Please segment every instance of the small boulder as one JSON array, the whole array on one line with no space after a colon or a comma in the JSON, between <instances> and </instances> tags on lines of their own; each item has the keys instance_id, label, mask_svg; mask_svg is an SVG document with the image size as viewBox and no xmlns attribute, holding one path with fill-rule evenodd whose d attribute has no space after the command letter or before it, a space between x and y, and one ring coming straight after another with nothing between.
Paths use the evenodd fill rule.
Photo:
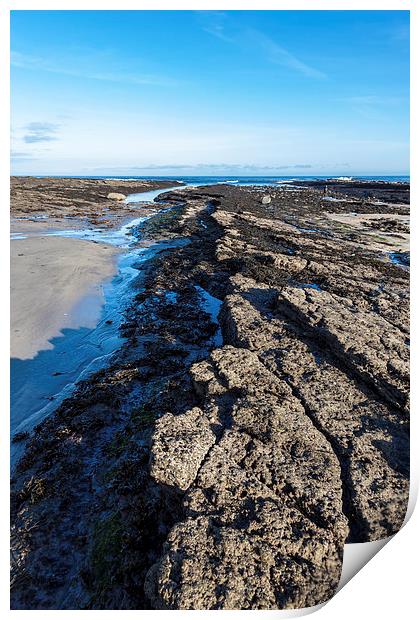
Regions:
<instances>
[{"instance_id":1,"label":"small boulder","mask_svg":"<svg viewBox=\"0 0 420 620\"><path fill-rule=\"evenodd\" d=\"M112 200L122 201L126 199L126 197L125 195L121 193L116 193L112 192L107 195L107 199Z\"/></svg>"},{"instance_id":2,"label":"small boulder","mask_svg":"<svg viewBox=\"0 0 420 620\"><path fill-rule=\"evenodd\" d=\"M264 195L261 200L262 204L267 204L271 203L271 199L272 200L270 195Z\"/></svg>"}]
</instances>

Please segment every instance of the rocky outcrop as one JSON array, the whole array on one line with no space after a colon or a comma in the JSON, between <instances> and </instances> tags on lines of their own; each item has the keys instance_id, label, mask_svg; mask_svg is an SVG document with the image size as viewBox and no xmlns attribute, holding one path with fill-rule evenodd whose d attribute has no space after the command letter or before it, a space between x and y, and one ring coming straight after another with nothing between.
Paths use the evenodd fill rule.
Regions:
<instances>
[{"instance_id":1,"label":"rocky outcrop","mask_svg":"<svg viewBox=\"0 0 420 620\"><path fill-rule=\"evenodd\" d=\"M96 226L117 227L122 218L140 217L142 208L144 215L145 205L130 205L122 203L128 194L167 188L173 186L183 184L176 181L162 181L110 179L64 178L11 177L10 191L11 197L11 215L21 220L40 219L41 223L48 218L60 218L80 220L82 227L86 226L86 221ZM119 202L117 209L114 202Z\"/></svg>"},{"instance_id":2,"label":"rocky outcrop","mask_svg":"<svg viewBox=\"0 0 420 620\"><path fill-rule=\"evenodd\" d=\"M216 244L215 256L219 266L234 265L219 317L226 345L189 371L200 401L200 429L212 428L215 438L189 485L177 488L183 495L183 518L173 527L166 540L160 560L152 566L146 579L146 591L155 609L283 609L315 605L331 596L339 580L342 548L346 540L356 542L379 539L397 532L404 519L408 495L408 367L406 290L399 272L392 272L393 286L382 285L382 266L373 260L360 263L359 248L352 240L340 239L340 245L348 246L344 255L333 238L306 235L304 229L235 205L227 209L218 207L212 217L223 230ZM160 432L154 434L152 464L164 448L165 442ZM158 481L164 485L172 485L173 473L169 458ZM197 432L184 427L183 446L189 444L194 455ZM177 429L174 417L168 418L168 437Z\"/></svg>"},{"instance_id":3,"label":"rocky outcrop","mask_svg":"<svg viewBox=\"0 0 420 620\"><path fill-rule=\"evenodd\" d=\"M167 538L161 560L151 569L147 578L147 591L154 607L165 609L243 609L286 608L315 605L332 595L340 577L342 547L347 534L347 522L342 512L342 495L339 463L330 445L322 434L317 431L287 384L268 371L252 351L228 346L213 352L209 360L192 367L191 372L196 390L203 400L203 411L206 415L194 413L195 426L171 417L165 420L166 436L160 427L154 435L151 455L152 463L151 473L159 482L173 486L176 473L184 461L188 472L191 455L185 458L182 448L175 466L171 466L172 457L164 458L157 473L155 464L167 450L167 440L176 433L177 439L174 445L189 446L195 463L202 458L204 447L196 438L207 434L209 425L213 424L216 440L190 482L184 500L185 520L175 526ZM178 490L187 490L183 477ZM199 459L194 457L199 443ZM177 436L181 427L183 431L182 439Z\"/></svg>"},{"instance_id":4,"label":"rocky outcrop","mask_svg":"<svg viewBox=\"0 0 420 620\"><path fill-rule=\"evenodd\" d=\"M296 326L285 321L285 317L278 313L271 316L269 322L254 306L269 312L270 297L263 298L264 289L258 289L255 282L240 278L241 294L231 295L226 298L221 315L225 340L257 352L264 364L282 376L303 405L308 416L333 446L341 464L344 500L344 509L351 522L350 540L354 542L379 539L397 532L404 519L408 495L408 449L409 441L406 414L386 401L356 377L349 376L348 366L343 365L333 354L326 351L322 341L313 342L296 330Z\"/></svg>"},{"instance_id":5,"label":"rocky outcrop","mask_svg":"<svg viewBox=\"0 0 420 620\"><path fill-rule=\"evenodd\" d=\"M311 289L286 287L280 292L278 300L279 308L295 321L302 323L313 331L315 337L332 350L334 354L394 405L406 408L408 401L408 371L409 353L406 343L406 336L384 318L371 312L362 311L349 299L325 292Z\"/></svg>"}]
</instances>

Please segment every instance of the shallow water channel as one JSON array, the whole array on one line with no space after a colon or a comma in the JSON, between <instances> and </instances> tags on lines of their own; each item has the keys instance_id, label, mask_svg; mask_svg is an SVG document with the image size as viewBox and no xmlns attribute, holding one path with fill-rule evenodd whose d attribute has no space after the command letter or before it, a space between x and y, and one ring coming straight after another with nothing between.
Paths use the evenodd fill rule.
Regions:
<instances>
[{"instance_id":1,"label":"shallow water channel","mask_svg":"<svg viewBox=\"0 0 420 620\"><path fill-rule=\"evenodd\" d=\"M18 433L28 431L56 409L63 400L71 395L78 382L89 377L93 373L107 366L112 355L119 350L125 339L120 336L119 328L124 319L124 315L136 291L131 285L134 279L139 276L138 264L151 259L156 253L165 248L178 246L189 241L181 238L164 242L157 242L147 247L138 247L138 241L141 237L141 224L156 214L152 214L145 217L135 218L118 229L108 229L56 230L40 233L17 233L11 236L12 240L35 236L60 236L110 244L123 249L118 259L118 274L103 285L103 304L98 313L98 299L93 295L87 295L71 310L72 316L82 319L99 313L99 319L93 327L63 328L60 335L50 340L52 349L39 351L33 359L24 360L11 358L11 421L10 428L12 437ZM130 203L153 202L161 193L183 188L179 186L128 195L126 202ZM204 311L208 312L216 323L221 302L197 286L197 291L201 294ZM11 460L13 465L23 451L23 443L11 443ZM214 337L213 346L221 346L222 339L220 327ZM195 182L186 185L195 188Z\"/></svg>"},{"instance_id":2,"label":"shallow water channel","mask_svg":"<svg viewBox=\"0 0 420 620\"><path fill-rule=\"evenodd\" d=\"M124 318L124 314L136 291L131 285L140 272L134 267L150 259L161 249L184 243L184 239L155 243L147 247L138 247L137 243L141 235L140 225L155 214L134 219L117 230L107 230L93 229L53 231L50 235L76 238L110 244L124 249L118 259L118 273L109 281L103 283L103 305L100 311L100 318L93 327L67 328L63 329L60 335L50 341L54 348L39 351L34 358L24 360L11 358L11 437L19 432L28 431L53 411L66 397L70 396L77 382L106 366L111 356L120 348L124 341L119 332L119 328ZM98 299L93 295L86 295L71 311L72 315L78 318L88 317L97 311ZM127 202L151 202L161 194L175 188L167 188L128 196ZM14 463L22 450L20 444L11 444L11 458Z\"/></svg>"}]
</instances>

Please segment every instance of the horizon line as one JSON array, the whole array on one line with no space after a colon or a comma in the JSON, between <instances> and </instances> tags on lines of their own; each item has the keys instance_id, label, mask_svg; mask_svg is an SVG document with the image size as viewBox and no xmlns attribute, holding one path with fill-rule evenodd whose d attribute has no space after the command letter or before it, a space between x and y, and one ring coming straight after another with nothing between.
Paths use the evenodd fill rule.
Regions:
<instances>
[{"instance_id":1,"label":"horizon line","mask_svg":"<svg viewBox=\"0 0 420 620\"><path fill-rule=\"evenodd\" d=\"M287 175L251 174L244 175L226 174L214 174L210 175L206 174L197 175L192 174L166 175L167 174L155 175L116 174L111 173L105 174L72 174L68 173L58 174L51 174L45 173L41 174L31 173L11 173L9 177L39 177L62 178L75 178L79 177L86 178L96 177L100 178L107 177L115 177L120 178L124 177L135 178L162 178L160 177L175 179L179 177L198 178L204 178L202 177L213 178L228 177L241 179L242 178L289 178L318 177L322 178L329 177L334 178L371 177L376 176L399 177L410 177L410 172L402 173L382 173L376 172L374 173L339 173Z\"/></svg>"}]
</instances>

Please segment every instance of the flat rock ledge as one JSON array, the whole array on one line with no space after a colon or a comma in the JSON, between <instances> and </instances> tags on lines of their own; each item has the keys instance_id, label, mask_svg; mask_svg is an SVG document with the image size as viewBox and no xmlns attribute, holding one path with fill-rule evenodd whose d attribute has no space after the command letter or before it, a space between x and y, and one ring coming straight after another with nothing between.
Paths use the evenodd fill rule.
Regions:
<instances>
[{"instance_id":1,"label":"flat rock ledge","mask_svg":"<svg viewBox=\"0 0 420 620\"><path fill-rule=\"evenodd\" d=\"M202 409L195 408L180 416L165 415L159 422L154 434L151 457L151 472L156 481L185 493L183 503L186 518L174 526L167 537L160 560L148 572L145 589L155 609L282 609L312 606L328 599L335 592L341 573L342 549L348 532L347 521L342 511L342 496L339 463L329 443L313 425L288 385L268 371L252 351L226 346L213 352L208 360L191 366L191 374L197 393L202 399Z\"/></svg>"},{"instance_id":2,"label":"flat rock ledge","mask_svg":"<svg viewBox=\"0 0 420 620\"><path fill-rule=\"evenodd\" d=\"M211 217L221 232L215 244L215 260L221 271L234 267L225 288L220 316L224 346L190 369L199 407L178 417L166 416L154 433L151 461L153 478L181 494L184 516L168 534L160 559L149 569L144 589L154 609L285 609L312 606L331 598L339 582L344 543L377 540L397 532L404 519L408 495L408 302L404 272L384 269L374 256L360 261L358 242L336 230L337 237L310 225L295 225L296 219L264 215L263 208L271 209L271 202L258 198L263 207L246 207L233 195L214 210ZM168 449L168 437L177 436L176 442Z\"/></svg>"}]
</instances>

